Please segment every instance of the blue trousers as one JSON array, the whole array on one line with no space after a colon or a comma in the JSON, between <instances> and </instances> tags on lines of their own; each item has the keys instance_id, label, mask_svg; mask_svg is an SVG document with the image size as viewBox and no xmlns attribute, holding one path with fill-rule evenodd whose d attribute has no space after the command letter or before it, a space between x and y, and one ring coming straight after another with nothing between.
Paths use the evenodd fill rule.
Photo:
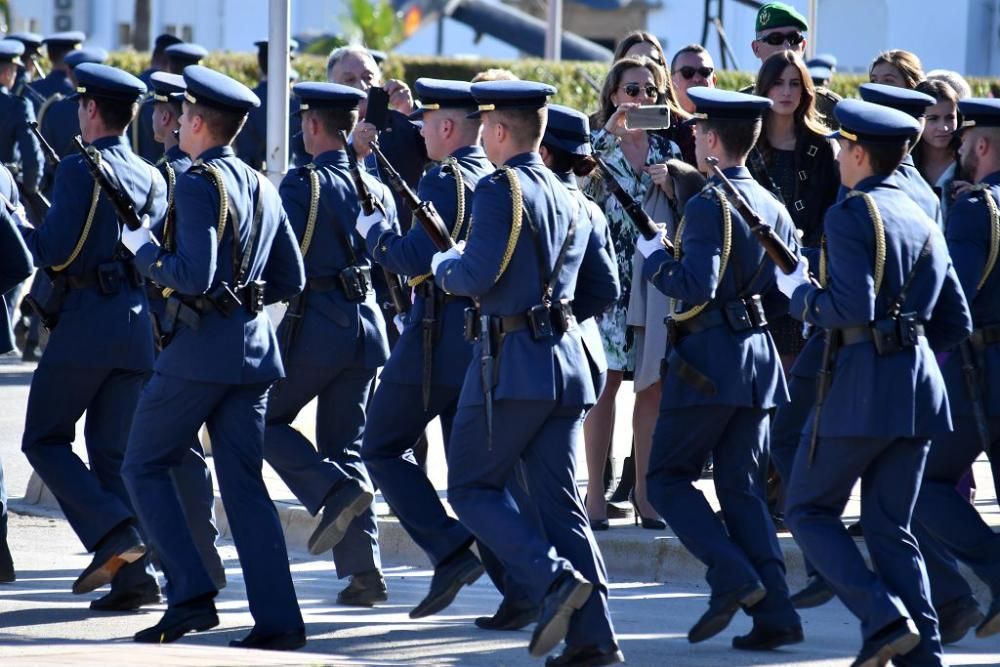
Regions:
<instances>
[{"instance_id":1,"label":"blue trousers","mask_svg":"<svg viewBox=\"0 0 1000 667\"><path fill-rule=\"evenodd\" d=\"M767 596L748 611L757 626L779 628L799 624L799 617L790 603L783 558L764 496L764 486L768 463L768 413L764 409L727 406L686 406L682 408L662 407L654 433L647 482L649 500L689 551L707 565L707 578L713 597L727 594L740 587L760 581L767 588ZM713 479L725 523L719 521L703 493L694 486L710 453L714 459Z\"/></svg>"},{"instance_id":2,"label":"blue trousers","mask_svg":"<svg viewBox=\"0 0 1000 667\"><path fill-rule=\"evenodd\" d=\"M146 531L161 560L169 583L168 602L173 605L216 591L192 537L170 473L190 451L190 442L202 424L206 424L213 443L213 458L225 509L244 576L250 609L257 630L269 634L297 630L303 626L289 569L287 551L277 511L269 497L262 476L264 422L269 384L231 385L199 382L155 373L144 389L135 413L123 468L125 480Z\"/></svg>"},{"instance_id":3,"label":"blue trousers","mask_svg":"<svg viewBox=\"0 0 1000 667\"><path fill-rule=\"evenodd\" d=\"M494 429L489 447L484 406L468 406L457 409L448 451L449 500L463 524L498 556L513 578L539 604L551 586L566 570L575 569L594 584L594 591L584 606L572 617L565 643L573 647L615 640L607 603L608 588L605 564L592 534L576 484L576 449L581 438L583 409L558 407L553 401L497 400L494 404ZM528 493L540 519L542 531L531 517L519 510L507 487L519 461L523 462Z\"/></svg>"},{"instance_id":4,"label":"blue trousers","mask_svg":"<svg viewBox=\"0 0 1000 667\"><path fill-rule=\"evenodd\" d=\"M928 578L918 544L910 530L911 518L919 489L929 445L928 440L917 438L820 438L812 465L808 460L808 443L804 441L797 454L788 488L788 508L786 520L802 549L848 609L861 621L862 637L867 640L884 627L904 617L912 617L920 630L922 643L911 652L895 660L900 665L940 665L942 653L936 615L931 605ZM875 571L870 570L840 518L855 482L861 478L861 524Z\"/></svg>"},{"instance_id":5,"label":"blue trousers","mask_svg":"<svg viewBox=\"0 0 1000 667\"><path fill-rule=\"evenodd\" d=\"M385 499L411 538L428 556L435 567L448 557L471 543L473 536L458 520L448 515L433 486L413 455L412 447L433 417L440 416L443 430L446 456L460 388L433 385L428 410L424 410L420 386L381 381L376 389L369 411L361 454L364 462ZM498 589L512 602L527 600L528 594L508 576L500 560L484 544L480 543L480 555L490 577ZM507 486L520 510L531 507L526 489L514 475Z\"/></svg>"},{"instance_id":6,"label":"blue trousers","mask_svg":"<svg viewBox=\"0 0 1000 667\"><path fill-rule=\"evenodd\" d=\"M371 483L360 454L361 443L366 423L366 409L376 370L357 366L340 369L293 366L287 369L287 377L276 383L268 406L264 450L265 458L305 507L314 515L322 509L325 499L336 486L351 477L370 487ZM333 558L339 578L381 568L376 516L373 507L352 521L344 539L333 548ZM313 398L317 398L316 446L290 425L297 415Z\"/></svg>"},{"instance_id":7,"label":"blue trousers","mask_svg":"<svg viewBox=\"0 0 1000 667\"><path fill-rule=\"evenodd\" d=\"M134 519L132 501L122 479L122 467L128 435L137 401L143 384L144 372L134 370L79 368L46 364L44 358L34 372L29 393L22 450L33 468L55 497L68 521L88 551L94 551L101 539L122 523ZM113 582L114 587L132 588L156 583L149 560L144 558L123 568ZM84 437L90 468L72 451L76 424L86 411Z\"/></svg>"},{"instance_id":8,"label":"blue trousers","mask_svg":"<svg viewBox=\"0 0 1000 667\"><path fill-rule=\"evenodd\" d=\"M988 585L994 598L1000 596L1000 536L988 526L973 505L958 493L955 485L983 450L973 418L969 416L954 416L954 431L935 439L931 445L914 514L914 530L925 558L936 608L958 599L972 597L971 588L958 571L953 556L965 563ZM992 450L1000 446L1000 417L988 418ZM1000 457L988 451L994 478L1000 478Z\"/></svg>"}]
</instances>

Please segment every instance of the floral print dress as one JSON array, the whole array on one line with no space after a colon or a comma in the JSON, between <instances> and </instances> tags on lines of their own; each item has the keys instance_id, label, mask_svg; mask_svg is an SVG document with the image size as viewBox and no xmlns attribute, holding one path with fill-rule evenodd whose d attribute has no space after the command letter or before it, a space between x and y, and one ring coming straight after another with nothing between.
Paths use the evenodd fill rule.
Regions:
<instances>
[{"instance_id":1,"label":"floral print dress","mask_svg":"<svg viewBox=\"0 0 1000 667\"><path fill-rule=\"evenodd\" d=\"M636 360L635 341L626 319L632 290L633 260L638 229L616 198L612 195L599 171L595 171L583 187L585 193L596 201L605 213L617 258L621 293L619 299L597 318L609 369L630 373L635 370ZM642 204L649 189L656 187L648 173L635 171L622 151L617 137L600 128L592 133L592 147L601 156L625 191ZM647 137L649 142L646 164L663 163L669 159L680 158L680 151L674 143L650 133Z\"/></svg>"}]
</instances>

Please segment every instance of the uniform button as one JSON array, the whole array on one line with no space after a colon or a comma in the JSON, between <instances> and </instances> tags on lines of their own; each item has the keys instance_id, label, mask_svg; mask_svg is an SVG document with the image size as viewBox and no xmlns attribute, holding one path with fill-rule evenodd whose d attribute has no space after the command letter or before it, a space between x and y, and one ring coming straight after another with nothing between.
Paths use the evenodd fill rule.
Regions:
<instances>
[{"instance_id":1,"label":"uniform button","mask_svg":"<svg viewBox=\"0 0 1000 667\"><path fill-rule=\"evenodd\" d=\"M155 266L158 268L162 268L162 260L158 260L155 262Z\"/></svg>"}]
</instances>

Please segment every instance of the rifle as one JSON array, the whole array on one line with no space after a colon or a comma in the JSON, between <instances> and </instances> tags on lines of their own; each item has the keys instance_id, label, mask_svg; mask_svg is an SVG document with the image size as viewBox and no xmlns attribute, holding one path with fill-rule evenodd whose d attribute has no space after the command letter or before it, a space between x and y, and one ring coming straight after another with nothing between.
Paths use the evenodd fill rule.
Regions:
<instances>
[{"instance_id":1,"label":"rifle","mask_svg":"<svg viewBox=\"0 0 1000 667\"><path fill-rule=\"evenodd\" d=\"M37 121L29 121L27 124L28 129L37 139L42 149L46 163L53 168L57 167L60 161L59 156L51 145L40 132L39 126Z\"/></svg>"},{"instance_id":2,"label":"rifle","mask_svg":"<svg viewBox=\"0 0 1000 667\"><path fill-rule=\"evenodd\" d=\"M603 173L612 195L618 200L626 214L632 219L639 231L646 240L650 240L661 235L661 230L657 225L642 208L641 204L632 197L619 183L604 160L595 152L592 156ZM663 242L668 254L675 255L674 247L670 240L663 236Z\"/></svg>"},{"instance_id":3,"label":"rifle","mask_svg":"<svg viewBox=\"0 0 1000 667\"><path fill-rule=\"evenodd\" d=\"M991 445L990 432L983 405L977 368L975 362L974 351L970 340L966 339L958 345L962 358L962 370L967 392L969 397L973 412L973 416L976 426L977 432L983 451L989 452Z\"/></svg>"},{"instance_id":4,"label":"rifle","mask_svg":"<svg viewBox=\"0 0 1000 667\"><path fill-rule=\"evenodd\" d=\"M444 222L436 210L432 202L428 200L420 200L416 194L404 180L382 152L376 140L372 140L370 146L378 161L383 175L387 178L391 187L402 196L418 221L434 245L439 251L444 252L455 245Z\"/></svg>"},{"instance_id":5,"label":"rifle","mask_svg":"<svg viewBox=\"0 0 1000 667\"><path fill-rule=\"evenodd\" d=\"M131 230L135 231L142 227L142 222L135 209L134 202L114 184L112 169L104 162L98 162L83 144L81 137L77 135L73 140L74 146L83 157L84 162L98 186L111 202L119 219Z\"/></svg>"},{"instance_id":6,"label":"rifle","mask_svg":"<svg viewBox=\"0 0 1000 667\"><path fill-rule=\"evenodd\" d=\"M815 456L818 440L821 412L832 383L834 359L839 345L839 334L836 330L828 329L825 333L824 346L821 361L816 380L816 396L814 404L813 421L810 438L810 444L808 452L808 462L811 466Z\"/></svg>"},{"instance_id":7,"label":"rifle","mask_svg":"<svg viewBox=\"0 0 1000 667\"><path fill-rule=\"evenodd\" d=\"M340 137L348 157L351 175L357 191L357 196L363 212L367 216L373 214L376 209L376 202L364 181L352 146L349 145L346 133L341 129ZM389 271L383 267L382 270L388 286L393 307L397 314L404 314L408 312L411 303L403 291L402 283L399 276Z\"/></svg>"},{"instance_id":8,"label":"rifle","mask_svg":"<svg viewBox=\"0 0 1000 667\"><path fill-rule=\"evenodd\" d=\"M734 206L748 224L751 232L761 244L766 253L784 274L790 274L794 272L799 263L799 259L795 254L774 231L770 225L764 222L761 218L749 205L733 184L725 175L720 168L718 159L714 157L706 157L705 161L710 165L714 174L721 182L727 193L731 198Z\"/></svg>"},{"instance_id":9,"label":"rifle","mask_svg":"<svg viewBox=\"0 0 1000 667\"><path fill-rule=\"evenodd\" d=\"M44 79L47 75L37 53L34 53L28 57L34 67L35 73L34 78L40 79Z\"/></svg>"}]
</instances>

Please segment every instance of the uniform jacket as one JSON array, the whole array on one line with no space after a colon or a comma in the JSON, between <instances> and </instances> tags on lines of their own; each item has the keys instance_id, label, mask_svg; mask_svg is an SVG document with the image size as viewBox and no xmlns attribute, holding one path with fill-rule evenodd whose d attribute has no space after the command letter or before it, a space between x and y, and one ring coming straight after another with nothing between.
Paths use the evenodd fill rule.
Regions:
<instances>
[{"instance_id":1,"label":"uniform jacket","mask_svg":"<svg viewBox=\"0 0 1000 667\"><path fill-rule=\"evenodd\" d=\"M943 228L942 212L940 199L933 189L925 180L915 165L912 156L907 153L896 172L897 186L910 196L917 206L941 227Z\"/></svg>"},{"instance_id":2,"label":"uniform jacket","mask_svg":"<svg viewBox=\"0 0 1000 667\"><path fill-rule=\"evenodd\" d=\"M261 227L244 281L263 280L267 282L266 301L272 303L298 293L304 285L302 261L294 235L275 189L235 156L230 146L218 146L205 151L198 159L219 169L228 195L230 215L220 240L217 236L221 194L214 182L205 174L191 170L178 177L174 201L176 219L175 252L168 252L151 243L140 248L135 260L139 269L158 284L176 290L179 294L193 296L212 291L222 281L234 285L233 222L238 221L240 253L246 253L256 204L259 199L263 211ZM228 318L213 310L202 315L198 331L181 324L172 341L158 357L155 368L158 373L197 381L239 385L276 380L283 372L274 329L266 312L251 314L245 309L239 309Z\"/></svg>"},{"instance_id":3,"label":"uniform jacket","mask_svg":"<svg viewBox=\"0 0 1000 667\"><path fill-rule=\"evenodd\" d=\"M118 294L104 295L96 286L70 290L65 300L57 327L52 331L42 362L84 368L117 368L147 370L152 366L153 348L145 289L124 280ZM37 267L51 267L66 263L81 236L91 205L95 182L79 154L63 158L56 171L52 205L42 225L36 229L21 228ZM110 166L125 193L132 199L139 215L148 214L152 224L159 224L166 207L165 187L161 176L153 167L133 154L123 136L110 136L93 141L92 146L100 151L101 160ZM88 237L78 256L64 271L68 276L94 274L99 264L110 261L123 251L120 246L121 224L107 196L100 195Z\"/></svg>"},{"instance_id":4,"label":"uniform jacket","mask_svg":"<svg viewBox=\"0 0 1000 667\"><path fill-rule=\"evenodd\" d=\"M49 105L42 117L39 129L60 158L75 152L72 142L73 138L81 134L78 115L79 100L75 98L69 98L56 101Z\"/></svg>"},{"instance_id":5,"label":"uniform jacket","mask_svg":"<svg viewBox=\"0 0 1000 667\"><path fill-rule=\"evenodd\" d=\"M39 143L27 127L27 123L36 119L31 105L25 98L10 94L5 88L0 88L0 161L5 165L17 164L20 168L20 182L30 192L34 192L41 182L43 157Z\"/></svg>"},{"instance_id":6,"label":"uniform jacket","mask_svg":"<svg viewBox=\"0 0 1000 667\"><path fill-rule=\"evenodd\" d=\"M53 69L42 79L34 81L29 84L38 95L32 95L34 107L33 111L37 114L42 103L53 95L58 94L66 97L76 93L75 87L64 69Z\"/></svg>"},{"instance_id":7,"label":"uniform jacket","mask_svg":"<svg viewBox=\"0 0 1000 667\"><path fill-rule=\"evenodd\" d=\"M732 222L732 247L726 272L720 276L723 230L721 205L710 186L720 186L717 179L711 178L702 193L688 201L684 214L686 221L682 239L682 256L679 261L658 250L644 262L644 276L666 295L684 303L683 309L713 300L715 309L742 296L761 295L770 316L784 311L784 303L774 288L774 266L733 205L729 204ZM678 376L674 365L670 365L663 381L663 405L673 407L696 405L723 405L770 408L787 400L787 391L776 348L769 332L760 330L736 333L724 324L685 336L677 345L676 353L715 384L716 392L713 396L698 390ZM756 182L744 166L723 171L750 205L792 249L797 248L792 222L784 206L768 191ZM668 343L667 359L673 352Z\"/></svg>"},{"instance_id":8,"label":"uniform jacket","mask_svg":"<svg viewBox=\"0 0 1000 667\"><path fill-rule=\"evenodd\" d=\"M1000 272L995 268L980 289L978 286L985 272L991 245L991 222L983 192L967 192L956 201L949 214L945 235L956 273L969 303L975 328L1000 324ZM980 372L984 412L991 417L1000 416L1000 346L994 344L986 348L976 361ZM953 351L941 365L954 415L972 415L972 409L961 368L962 360L959 351ZM995 201L1000 202L1000 172L994 172L983 179Z\"/></svg>"},{"instance_id":9,"label":"uniform jacket","mask_svg":"<svg viewBox=\"0 0 1000 667\"><path fill-rule=\"evenodd\" d=\"M234 143L234 147L238 156L253 168L260 169L266 162L267 112L268 80L260 82L253 90L260 100L262 105L250 110L247 120ZM290 160L295 161L295 154L299 144L293 139L301 130L301 118L298 114L299 102L297 97L292 96L290 100L289 137L288 147Z\"/></svg>"},{"instance_id":10,"label":"uniform jacket","mask_svg":"<svg viewBox=\"0 0 1000 667\"><path fill-rule=\"evenodd\" d=\"M397 274L413 277L430 274L431 258L437 250L421 225L415 222L404 236L399 235L384 222L370 230L367 241L374 260ZM472 305L472 300L462 298L445 303L437 313L439 333L432 358L433 366L432 382L437 385L458 387L462 385L471 357L471 346L463 337L464 309ZM380 377L389 381L405 384L421 384L423 351L423 321L426 299L418 296L415 300L404 329ZM456 181L451 168L439 164L431 169L421 178L417 192L419 199L432 202L450 232L454 230L458 213ZM460 223L460 239L466 238L472 210L473 194L480 179L496 171L480 147L463 147L453 153L464 182L464 213Z\"/></svg>"},{"instance_id":11,"label":"uniform jacket","mask_svg":"<svg viewBox=\"0 0 1000 667\"><path fill-rule=\"evenodd\" d=\"M559 274L553 281L553 300L570 299L591 315L614 302L619 291L615 265L604 254L591 251L592 228L589 221L579 216L580 204L552 172L545 167L537 153L525 153L513 157L505 164L514 170L523 194L523 219L505 269L501 271L513 233L513 209L510 183L502 170L479 181L473 201L471 233L463 257L438 264L436 283L447 292L478 298L483 314L497 316L521 314L541 303L542 287L541 262L550 273L567 235L571 218L577 216L576 229ZM499 355L493 399L553 401L564 407L588 406L596 402L595 384L579 326L546 340L535 341L528 329L510 332L493 352ZM469 366L458 405L480 405L484 402L479 363ZM528 220L538 228L543 257L539 260L536 242ZM481 343L473 345L473 359L481 358Z\"/></svg>"},{"instance_id":12,"label":"uniform jacket","mask_svg":"<svg viewBox=\"0 0 1000 667\"><path fill-rule=\"evenodd\" d=\"M154 139L152 126L155 100L152 96L148 96L143 99L135 118L128 131L132 146L136 154L151 162L156 162L163 154L163 145Z\"/></svg>"},{"instance_id":13,"label":"uniform jacket","mask_svg":"<svg viewBox=\"0 0 1000 667\"><path fill-rule=\"evenodd\" d=\"M359 358L366 368L376 368L384 364L389 354L385 322L373 290L369 289L365 302L349 303L340 287L321 292L308 287L305 296L305 311L286 362L291 366L345 367ZM345 150L337 150L319 154L313 163L320 182L320 201L312 241L304 259L306 279L335 279L339 272L351 264L347 248L349 242L358 265L373 267L362 240L354 229L360 209ZM288 172L281 185L280 192L298 245L305 234L310 202L309 168L305 167ZM395 224L395 210L386 186L363 174L370 191L385 206L389 224ZM279 329L279 336L286 336L287 317Z\"/></svg>"},{"instance_id":14,"label":"uniform jacket","mask_svg":"<svg viewBox=\"0 0 1000 667\"><path fill-rule=\"evenodd\" d=\"M153 231L162 246L164 242L163 233L168 217L173 219L171 223L176 231L176 209L173 205L177 179L187 171L192 165L192 160L187 154L180 150L179 146L174 145L164 153L163 157L154 165L163 177L166 188L166 197L169 207L160 224L153 227ZM150 296L150 312L157 317L163 316L166 302L158 289L155 296Z\"/></svg>"},{"instance_id":15,"label":"uniform jacket","mask_svg":"<svg viewBox=\"0 0 1000 667\"><path fill-rule=\"evenodd\" d=\"M833 381L821 416L820 435L831 437L927 437L951 430L948 396L928 339L936 348L945 349L961 341L971 330L970 313L940 230L901 189L896 175L870 177L859 182L854 189L870 193L876 202L885 226L886 252L884 279L878 295L874 293L875 244L872 219L862 197L847 198L829 209L823 225L827 240L829 281L827 290L803 284L793 294L789 310L794 317L824 328L863 326L885 317L888 306L897 296L928 237L932 247L913 280L902 312L913 312L926 323L927 337L920 337L918 345L891 355L879 356L870 341L841 347L835 362Z\"/></svg>"},{"instance_id":16,"label":"uniform jacket","mask_svg":"<svg viewBox=\"0 0 1000 667\"><path fill-rule=\"evenodd\" d=\"M19 204L17 187L9 171L0 167L0 238L0 355L14 349L14 341L4 295L31 275L32 269L31 256L18 230L18 214L15 210Z\"/></svg>"}]
</instances>

